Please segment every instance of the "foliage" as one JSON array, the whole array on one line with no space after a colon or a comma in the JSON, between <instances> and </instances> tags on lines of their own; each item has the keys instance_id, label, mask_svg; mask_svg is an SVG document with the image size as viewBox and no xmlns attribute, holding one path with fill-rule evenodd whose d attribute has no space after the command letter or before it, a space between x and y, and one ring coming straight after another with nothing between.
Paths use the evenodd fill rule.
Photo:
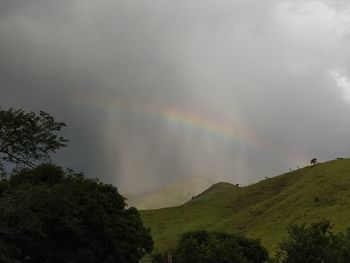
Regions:
<instances>
[{"instance_id":1,"label":"foliage","mask_svg":"<svg viewBox=\"0 0 350 263\"><path fill-rule=\"evenodd\" d=\"M26 112L20 109L16 110L11 109L3 110L0 107L0 167L2 171L6 170L6 164L13 163L17 168L30 167L32 168L39 163L46 162L49 158L49 154L54 152L60 148L65 146L66 140L62 137L57 136L56 132L60 131L62 127L67 126L62 122L56 122L52 116L42 111L37 115L32 112Z\"/></svg>"},{"instance_id":2,"label":"foliage","mask_svg":"<svg viewBox=\"0 0 350 263\"><path fill-rule=\"evenodd\" d=\"M156 253L152 255L152 263L168 263L168 257L167 253Z\"/></svg>"},{"instance_id":3,"label":"foliage","mask_svg":"<svg viewBox=\"0 0 350 263\"><path fill-rule=\"evenodd\" d=\"M346 263L350 262L350 248L349 235L344 235L341 233L332 233L332 226L328 220L321 220L308 226L305 224L299 225L293 224L288 227L289 238L278 245L275 261L277 263L321 263L319 262L328 263Z\"/></svg>"},{"instance_id":4,"label":"foliage","mask_svg":"<svg viewBox=\"0 0 350 263\"><path fill-rule=\"evenodd\" d=\"M174 261L177 263L190 263L194 262L199 263L264 263L268 258L267 250L260 245L260 241L246 238L242 236L231 235L223 232L217 232L209 233L205 231L196 231L194 232L188 232L183 234L180 239L174 254Z\"/></svg>"},{"instance_id":5,"label":"foliage","mask_svg":"<svg viewBox=\"0 0 350 263\"><path fill-rule=\"evenodd\" d=\"M317 158L313 158L310 162L310 164L314 165L317 164L318 160L317 162Z\"/></svg>"},{"instance_id":6,"label":"foliage","mask_svg":"<svg viewBox=\"0 0 350 263\"><path fill-rule=\"evenodd\" d=\"M59 263L66 262L73 263L77 262L82 263L103 262L136 263L146 253L151 251L153 243L149 231L143 225L138 212L135 208L126 209L124 199L112 185L107 185L92 179L85 178L80 174L65 172L60 168L50 164L45 164L33 169L26 169L0 181L0 262L14 262Z\"/></svg>"}]
</instances>

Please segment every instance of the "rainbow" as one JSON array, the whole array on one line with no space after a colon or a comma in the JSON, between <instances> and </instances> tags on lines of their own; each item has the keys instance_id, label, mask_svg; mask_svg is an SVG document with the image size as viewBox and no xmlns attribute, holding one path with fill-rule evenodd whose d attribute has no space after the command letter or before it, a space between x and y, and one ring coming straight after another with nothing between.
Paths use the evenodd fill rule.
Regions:
<instances>
[{"instance_id":1,"label":"rainbow","mask_svg":"<svg viewBox=\"0 0 350 263\"><path fill-rule=\"evenodd\" d=\"M78 103L87 106L87 105L91 107L93 105L97 108L107 109L117 111L124 111L144 115L147 117L154 117L164 122L166 122L177 127L183 127L190 130L200 131L203 135L207 135L220 140L244 143L259 143L259 138L245 127L242 122L221 122L213 120L205 116L192 111L171 107L163 107L154 105L138 103L139 102L122 101L110 98L94 97L95 98L83 97Z\"/></svg>"},{"instance_id":2,"label":"rainbow","mask_svg":"<svg viewBox=\"0 0 350 263\"><path fill-rule=\"evenodd\" d=\"M81 106L105 110L138 114L147 118L155 118L160 121L169 123L177 128L184 128L193 131L199 131L201 135L207 136L226 144L231 144L240 145L244 147L248 147L256 151L273 156L287 165L295 163L295 161L290 161L300 159L296 156L290 156L287 150L276 149L267 143L246 127L241 120L221 122L216 121L198 113L191 111L168 106L164 107L151 104L146 104L135 101L123 101L107 97L90 96L86 95L84 96L79 96L79 101L77 103Z\"/></svg>"},{"instance_id":3,"label":"rainbow","mask_svg":"<svg viewBox=\"0 0 350 263\"><path fill-rule=\"evenodd\" d=\"M197 113L193 112L171 108L160 111L160 115L167 121L173 124L191 129L200 131L215 138L222 139L226 141L236 141L245 142L248 140L253 140L253 136L244 128L242 124L238 125L238 124L233 125L231 122L231 124L215 121Z\"/></svg>"}]
</instances>

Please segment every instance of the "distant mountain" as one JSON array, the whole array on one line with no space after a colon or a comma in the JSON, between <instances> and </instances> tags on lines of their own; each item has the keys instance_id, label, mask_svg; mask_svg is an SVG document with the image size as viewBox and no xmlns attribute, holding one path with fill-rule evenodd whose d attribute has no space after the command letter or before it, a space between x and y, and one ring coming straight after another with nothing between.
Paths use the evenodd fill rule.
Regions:
<instances>
[{"instance_id":1,"label":"distant mountain","mask_svg":"<svg viewBox=\"0 0 350 263\"><path fill-rule=\"evenodd\" d=\"M156 190L150 192L139 194L130 195L126 195L127 200L126 201L129 207L135 207L140 210L149 209L165 208L166 207L177 206L189 201L192 197L197 195L215 183L215 180L210 178L198 176L191 177L185 178L179 181Z\"/></svg>"},{"instance_id":2,"label":"distant mountain","mask_svg":"<svg viewBox=\"0 0 350 263\"><path fill-rule=\"evenodd\" d=\"M282 175L267 179L246 187L238 187L228 183L217 183L187 203L178 207L141 211L141 215L145 225L150 228L155 244L156 252L174 248L181 233L192 230L206 229L210 231L221 230L233 233L241 233L253 238L260 238L263 245L267 247L272 254L275 250L277 242L281 241L286 235L286 228L289 223L313 222L321 218L329 219L334 225L334 231L343 231L350 226L350 159L344 159L319 164L296 170Z\"/></svg>"}]
</instances>

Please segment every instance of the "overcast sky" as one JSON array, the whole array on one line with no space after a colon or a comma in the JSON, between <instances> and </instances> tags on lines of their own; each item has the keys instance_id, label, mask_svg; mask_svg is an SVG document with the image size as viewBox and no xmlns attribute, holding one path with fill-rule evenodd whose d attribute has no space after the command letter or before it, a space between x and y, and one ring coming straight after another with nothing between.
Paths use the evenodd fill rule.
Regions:
<instances>
[{"instance_id":1,"label":"overcast sky","mask_svg":"<svg viewBox=\"0 0 350 263\"><path fill-rule=\"evenodd\" d=\"M42 109L68 124L63 134L70 140L69 147L56 154L55 161L61 165L114 184L124 193L146 191L187 176L199 175L242 184L246 184L293 169L307 165L314 156L322 161L350 155L350 2L346 0L171 0L99 0L0 0L0 104L2 108L13 107L37 112Z\"/></svg>"}]
</instances>

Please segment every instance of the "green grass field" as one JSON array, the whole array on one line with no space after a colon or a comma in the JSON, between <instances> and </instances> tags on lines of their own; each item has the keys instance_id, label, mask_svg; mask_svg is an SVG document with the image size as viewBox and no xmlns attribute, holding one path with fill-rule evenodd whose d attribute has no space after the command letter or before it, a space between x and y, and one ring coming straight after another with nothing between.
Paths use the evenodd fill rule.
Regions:
<instances>
[{"instance_id":1,"label":"green grass field","mask_svg":"<svg viewBox=\"0 0 350 263\"><path fill-rule=\"evenodd\" d=\"M211 231L220 230L232 233L242 233L249 237L261 239L263 245L273 254L277 243L285 237L288 223L299 223L316 221L321 218L329 219L334 225L334 231L343 231L350 226L350 159L343 160L331 161L304 168L271 178L246 187L237 187L228 183L218 183L202 193L189 202L181 206L154 210L141 211L141 215L145 225L151 229L156 251L163 251L174 248L180 235L186 231L203 229Z\"/></svg>"}]
</instances>

